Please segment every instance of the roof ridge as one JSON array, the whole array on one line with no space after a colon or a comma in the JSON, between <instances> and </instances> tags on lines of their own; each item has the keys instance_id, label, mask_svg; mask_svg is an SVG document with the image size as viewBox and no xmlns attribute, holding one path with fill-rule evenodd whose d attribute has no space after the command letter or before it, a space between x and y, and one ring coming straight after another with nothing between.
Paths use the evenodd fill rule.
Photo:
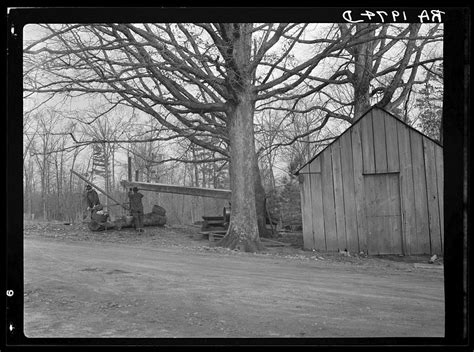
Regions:
<instances>
[{"instance_id":1,"label":"roof ridge","mask_svg":"<svg viewBox=\"0 0 474 352\"><path fill-rule=\"evenodd\" d=\"M373 105L363 114L345 130L330 143L324 148L315 155L304 164L296 171L292 174L298 175L301 170L307 165L313 161L323 152L338 140L346 133L350 130L361 120L370 112L375 109L381 110L382 111L407 127L415 131L433 142L441 147L444 147L439 142L421 132L412 126L403 121L400 117L382 107L376 106L378 105Z\"/></svg>"}]
</instances>

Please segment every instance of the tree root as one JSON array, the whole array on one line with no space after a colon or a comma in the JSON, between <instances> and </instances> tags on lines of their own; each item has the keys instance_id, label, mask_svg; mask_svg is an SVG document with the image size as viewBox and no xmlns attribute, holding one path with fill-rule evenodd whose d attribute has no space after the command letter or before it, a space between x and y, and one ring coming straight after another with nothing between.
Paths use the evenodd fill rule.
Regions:
<instances>
[{"instance_id":1,"label":"tree root","mask_svg":"<svg viewBox=\"0 0 474 352\"><path fill-rule=\"evenodd\" d=\"M261 243L259 238L252 240L246 237L242 236L238 236L236 233L228 232L223 238L216 243L216 246L232 249L230 250L237 249L243 252L249 252L254 253L264 249L264 245Z\"/></svg>"}]
</instances>

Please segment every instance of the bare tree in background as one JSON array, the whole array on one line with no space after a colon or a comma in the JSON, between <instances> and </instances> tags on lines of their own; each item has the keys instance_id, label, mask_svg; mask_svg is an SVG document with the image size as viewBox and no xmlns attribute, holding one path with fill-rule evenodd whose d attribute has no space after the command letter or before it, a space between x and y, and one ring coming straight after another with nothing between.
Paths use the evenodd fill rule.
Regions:
<instances>
[{"instance_id":1,"label":"bare tree in background","mask_svg":"<svg viewBox=\"0 0 474 352\"><path fill-rule=\"evenodd\" d=\"M433 25L424 34L420 31L422 24L410 24L404 28L386 24L381 26L372 24L357 24L355 33L365 31L364 37L368 39L359 45L347 49L354 63L353 70L348 76L354 91L354 98L353 102L354 118L357 119L371 107L374 103L378 106L392 111L406 101L414 85L425 83L419 80L418 71L425 66L441 60L440 56L423 58L424 50L427 45L442 41L443 33L439 24ZM350 30L348 26L340 23L340 29L343 34ZM384 54L390 51L398 51L388 59Z\"/></svg>"},{"instance_id":2,"label":"bare tree in background","mask_svg":"<svg viewBox=\"0 0 474 352\"><path fill-rule=\"evenodd\" d=\"M272 154L276 150L285 151L285 160L294 160L291 170L296 170L337 135L327 129L328 116L334 121L339 121L347 127L353 123L373 105L377 105L397 114L410 124L417 123L418 111L410 119L408 115L409 103L413 106L426 91L425 86L436 80L437 75L432 73L434 65L442 63L442 53L440 48L443 38L443 29L441 24L424 25L416 24L363 24L351 25L342 23L328 29L341 37L353 36L358 39L339 52L331 61L327 60L319 65L320 69L332 72L331 79L323 80L316 86L311 82L307 85L305 94L283 97L274 100L273 104L257 106L256 111L262 114L271 111L281 127L273 144L262 146L262 155ZM299 42L315 46L316 50L320 50L321 41L317 38L314 40L300 39ZM442 94L442 84L436 81L437 92ZM263 127L260 131L265 134L272 133L270 129ZM303 130L297 125L304 125Z\"/></svg>"},{"instance_id":3,"label":"bare tree in background","mask_svg":"<svg viewBox=\"0 0 474 352\"><path fill-rule=\"evenodd\" d=\"M32 210L32 199L37 187L40 189L40 198L41 208L40 212L44 220L49 220L53 218L64 220L68 215L65 210L67 207L63 196L65 191L68 187L67 172L66 164L70 161L71 156L66 153L65 145L68 135L64 133L58 128L59 122L62 118L59 112L51 109L33 111L31 116L25 116L24 123L24 152L23 156L24 164L24 183L26 198L27 211L31 216ZM37 175L39 178L39 185L34 184Z\"/></svg>"}]
</instances>

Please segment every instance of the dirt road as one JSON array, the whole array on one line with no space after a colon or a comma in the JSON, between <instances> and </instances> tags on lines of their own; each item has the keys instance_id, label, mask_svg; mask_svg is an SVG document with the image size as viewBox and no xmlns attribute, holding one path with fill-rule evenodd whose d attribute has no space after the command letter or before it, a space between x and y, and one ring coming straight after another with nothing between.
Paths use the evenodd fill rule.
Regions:
<instances>
[{"instance_id":1,"label":"dirt road","mask_svg":"<svg viewBox=\"0 0 474 352\"><path fill-rule=\"evenodd\" d=\"M345 337L407 337L416 336L442 337L444 333L444 299L442 270L413 269L412 265L394 267L360 266L324 261L289 260L283 257L244 253L237 255L229 255L208 250L197 251L176 247L162 247L133 244L97 242L58 241L53 238L26 237L24 242L25 254L25 334L29 337Z\"/></svg>"}]
</instances>

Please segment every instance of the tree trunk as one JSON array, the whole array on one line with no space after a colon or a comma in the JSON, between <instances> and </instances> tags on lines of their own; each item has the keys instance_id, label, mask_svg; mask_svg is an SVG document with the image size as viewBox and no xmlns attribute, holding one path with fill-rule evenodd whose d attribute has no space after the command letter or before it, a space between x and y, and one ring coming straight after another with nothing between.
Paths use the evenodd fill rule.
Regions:
<instances>
[{"instance_id":1,"label":"tree trunk","mask_svg":"<svg viewBox=\"0 0 474 352\"><path fill-rule=\"evenodd\" d=\"M266 224L266 208L265 201L266 195L264 187L263 187L257 158L255 155L254 162L254 177L255 197L257 217L258 228L260 237L271 237L271 232L267 231Z\"/></svg>"},{"instance_id":2,"label":"tree trunk","mask_svg":"<svg viewBox=\"0 0 474 352\"><path fill-rule=\"evenodd\" d=\"M224 35L229 38L226 50L227 78L228 87L233 97L227 101L227 125L230 143L230 169L232 194L231 201L232 210L227 234L218 244L232 249L237 248L242 251L255 252L262 248L259 236L259 229L256 202L257 194L260 198L260 188L256 186L256 177L261 188L261 181L256 172L256 160L253 119L254 115L255 102L252 84L253 73L248 69L251 55L252 33L252 23L231 23L222 25Z\"/></svg>"},{"instance_id":3,"label":"tree trunk","mask_svg":"<svg viewBox=\"0 0 474 352\"><path fill-rule=\"evenodd\" d=\"M369 85L362 84L354 86L354 91L355 95L354 104L354 122L358 120L361 116L367 112L370 107Z\"/></svg>"},{"instance_id":4,"label":"tree trunk","mask_svg":"<svg viewBox=\"0 0 474 352\"><path fill-rule=\"evenodd\" d=\"M194 184L192 184L196 187L199 187L199 171L196 163L195 162L192 166L194 174ZM197 160L197 157L194 144L193 146L192 144L191 148L193 160ZM203 185L202 187L204 187Z\"/></svg>"},{"instance_id":5,"label":"tree trunk","mask_svg":"<svg viewBox=\"0 0 474 352\"><path fill-rule=\"evenodd\" d=\"M111 159L112 163L111 167L112 171L111 172L111 184L112 188L110 188L114 191L116 189L115 172L115 148L112 144L111 149Z\"/></svg>"},{"instance_id":6,"label":"tree trunk","mask_svg":"<svg viewBox=\"0 0 474 352\"><path fill-rule=\"evenodd\" d=\"M253 105L249 95L242 94L240 98L240 104L234 107L231 113L228 126L230 141L230 149L231 161L230 165L231 185L232 192L231 203L232 211L228 230L226 236L217 244L232 249L237 248L243 251L250 252L255 252L262 248L259 237L259 229L257 217L256 202L256 182L256 161L255 146L253 130Z\"/></svg>"},{"instance_id":7,"label":"tree trunk","mask_svg":"<svg viewBox=\"0 0 474 352\"><path fill-rule=\"evenodd\" d=\"M46 171L47 164L45 160L46 156L44 156L43 163L42 177L41 184L42 191L41 195L43 214L43 220L46 221L48 220L47 204L47 198L46 200L47 194L47 186L48 188L47 181L47 176L48 178Z\"/></svg>"},{"instance_id":8,"label":"tree trunk","mask_svg":"<svg viewBox=\"0 0 474 352\"><path fill-rule=\"evenodd\" d=\"M268 162L269 174L270 184L271 190L275 190L276 186L275 178L273 170L273 152L269 153L267 161Z\"/></svg>"},{"instance_id":9,"label":"tree trunk","mask_svg":"<svg viewBox=\"0 0 474 352\"><path fill-rule=\"evenodd\" d=\"M354 122L358 120L371 106L370 99L370 88L371 74L373 70L372 64L373 62L373 54L374 46L373 41L368 40L374 38L374 31L371 31L361 36L365 41L354 48L354 59L355 63L354 70L354 79L353 83L354 93ZM369 27L371 27L371 24L358 24L357 27L358 32L365 30Z\"/></svg>"},{"instance_id":10,"label":"tree trunk","mask_svg":"<svg viewBox=\"0 0 474 352\"><path fill-rule=\"evenodd\" d=\"M25 161L23 166L24 178L23 190L24 196L24 213L28 214L27 217L31 219L31 209L29 208L30 198L31 197L29 184L30 185L28 170L27 169Z\"/></svg>"}]
</instances>

